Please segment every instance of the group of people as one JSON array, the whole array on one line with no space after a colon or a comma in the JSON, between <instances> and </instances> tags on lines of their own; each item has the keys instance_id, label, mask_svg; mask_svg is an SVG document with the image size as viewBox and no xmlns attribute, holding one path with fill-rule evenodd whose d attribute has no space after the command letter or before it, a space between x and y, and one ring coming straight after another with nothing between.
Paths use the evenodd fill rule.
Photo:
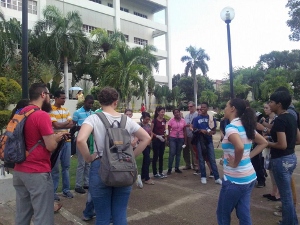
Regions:
<instances>
[{"instance_id":1,"label":"group of people","mask_svg":"<svg viewBox=\"0 0 300 225\"><path fill-rule=\"evenodd\" d=\"M222 148L224 152L224 177L220 178L215 158L212 137L216 132L216 120L208 114L208 102L203 102L197 107L194 102L188 102L189 112L183 119L179 109L173 109L173 117L167 122L165 118L165 108L160 106L156 107L154 118L144 109L142 113L141 123L134 122L131 118L133 111L126 109L125 113L128 117L125 128L131 134L135 157L143 152L143 163L141 169L141 183L153 185L155 178L163 179L172 174L173 164L175 158L175 173L182 173L180 166L180 159L182 150L185 164L184 170L194 169L202 184L207 184L205 161L210 169L210 176L214 178L216 184L222 185L217 208L217 219L219 224L230 224L231 213L235 207L240 224L251 224L250 207L251 193L257 178L255 170L250 159L261 153L265 148L270 148L270 159L268 168L272 173L274 185L271 196L280 197L282 204L282 219L280 223L285 225L298 224L292 192L292 174L297 161L294 151L295 144L300 142L300 134L297 128L295 117L287 111L291 103L291 97L287 91L277 91L270 96L269 108L274 114L262 122L264 137L256 131L262 128L257 125L255 113L242 99L232 99L227 102L224 116L228 121L222 142ZM59 180L59 163L62 170L62 195L67 198L73 198L70 188L69 173L71 151L70 134L68 129L77 127L78 133L76 142L78 163L76 174L75 192L84 194L88 188L86 207L83 213L83 220L90 220L96 216L96 224L127 224L127 206L132 187L116 187L106 186L101 179L98 172L104 147L104 141L106 129L104 125L91 109L94 101L93 97L89 95L85 97L83 106L75 112L72 118L67 108L63 107L65 100L65 94L62 90L54 93L55 104L50 104L49 91L45 84L37 83L30 87L28 105L18 110L22 113L34 108L39 109L29 117L25 124L24 135L28 150L41 141L29 155L24 162L15 165L13 184L16 190L16 224L30 224L32 217L35 224L54 224L53 208L54 202L60 200L56 193ZM118 93L114 88L106 87L99 92L98 97L103 113L111 124L121 120L121 114L116 111L119 97ZM167 174L163 172L163 159L166 143L170 149ZM58 160L51 165L50 157L60 142L64 142L59 152ZM153 180L149 175L151 144L153 152L152 164Z\"/></svg>"}]
</instances>

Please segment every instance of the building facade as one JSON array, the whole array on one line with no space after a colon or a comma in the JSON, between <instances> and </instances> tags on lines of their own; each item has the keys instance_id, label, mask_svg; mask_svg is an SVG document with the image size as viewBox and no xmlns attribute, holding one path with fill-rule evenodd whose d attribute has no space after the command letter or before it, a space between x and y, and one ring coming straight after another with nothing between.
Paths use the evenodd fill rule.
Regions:
<instances>
[{"instance_id":1,"label":"building facade","mask_svg":"<svg viewBox=\"0 0 300 225\"><path fill-rule=\"evenodd\" d=\"M172 86L171 57L170 50L169 25L168 0L28 0L28 25L29 29L33 28L36 22L43 18L42 11L48 5L53 5L59 8L64 13L71 11L77 11L80 13L83 23L83 29L86 33L90 33L93 29L100 28L107 30L108 32L119 31L123 33L127 40L127 44L132 47L141 46L148 44L153 45L155 38L163 36L165 37L165 49L160 49L152 53L160 60L164 60L166 65L166 71L160 71L159 75L154 76L157 83L168 85L170 89ZM1 0L1 9L7 19L14 17L21 21L22 15L22 0ZM154 15L159 12L164 12L164 23L159 23L154 20Z\"/></svg>"}]
</instances>

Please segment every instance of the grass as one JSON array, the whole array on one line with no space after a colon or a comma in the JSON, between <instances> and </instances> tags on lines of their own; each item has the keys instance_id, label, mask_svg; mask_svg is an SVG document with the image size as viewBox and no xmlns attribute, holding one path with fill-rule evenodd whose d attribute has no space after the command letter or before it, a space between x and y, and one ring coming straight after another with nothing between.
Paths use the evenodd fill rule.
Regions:
<instances>
[{"instance_id":1,"label":"grass","mask_svg":"<svg viewBox=\"0 0 300 225\"><path fill-rule=\"evenodd\" d=\"M75 156L74 155L71 159L71 163L69 172L70 174L70 187L73 191L75 187L76 172L77 164L77 157ZM168 167L168 161L169 153L169 149L170 148L166 147L164 155L164 164L163 162L164 169L165 171ZM140 173L140 169L142 165L143 156L141 153L136 159L137 165ZM221 158L223 151L220 149L215 149L215 155L216 159L217 159ZM60 180L58 189L58 193L62 191L62 187L61 176L60 174ZM183 166L185 165L183 157L181 157L180 165ZM150 164L150 173L152 173L152 167ZM150 156L152 158L153 151L151 151ZM175 159L173 164L174 165L175 163Z\"/></svg>"}]
</instances>

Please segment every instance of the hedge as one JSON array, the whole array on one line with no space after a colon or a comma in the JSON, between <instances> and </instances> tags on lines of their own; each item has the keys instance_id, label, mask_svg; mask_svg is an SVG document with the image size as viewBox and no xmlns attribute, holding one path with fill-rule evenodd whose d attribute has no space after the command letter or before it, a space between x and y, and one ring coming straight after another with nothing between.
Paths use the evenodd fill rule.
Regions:
<instances>
[{"instance_id":1,"label":"hedge","mask_svg":"<svg viewBox=\"0 0 300 225\"><path fill-rule=\"evenodd\" d=\"M5 129L9 121L11 114L12 111L8 110L0 110L0 133L2 133L2 130Z\"/></svg>"}]
</instances>

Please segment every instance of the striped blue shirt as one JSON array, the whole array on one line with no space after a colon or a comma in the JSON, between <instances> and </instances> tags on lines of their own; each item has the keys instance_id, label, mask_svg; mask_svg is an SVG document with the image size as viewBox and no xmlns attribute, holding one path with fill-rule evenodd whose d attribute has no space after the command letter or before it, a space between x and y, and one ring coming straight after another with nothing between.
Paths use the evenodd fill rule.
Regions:
<instances>
[{"instance_id":1,"label":"striped blue shirt","mask_svg":"<svg viewBox=\"0 0 300 225\"><path fill-rule=\"evenodd\" d=\"M81 108L74 112L73 117L73 121L79 125L77 126L81 126L86 118L92 114L93 114L93 111L92 110L86 111L84 107L82 106Z\"/></svg>"}]
</instances>

